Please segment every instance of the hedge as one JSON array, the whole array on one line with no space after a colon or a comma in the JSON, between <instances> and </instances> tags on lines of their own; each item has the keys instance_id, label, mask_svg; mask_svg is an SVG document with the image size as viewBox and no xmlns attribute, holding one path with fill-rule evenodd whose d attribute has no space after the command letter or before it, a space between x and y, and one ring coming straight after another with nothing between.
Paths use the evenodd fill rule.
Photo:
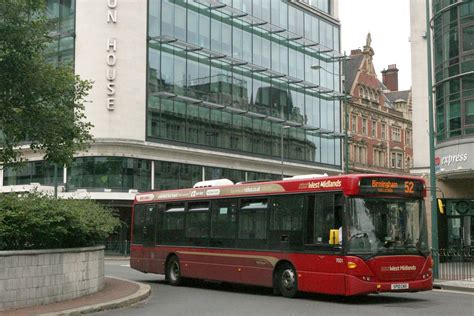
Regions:
<instances>
[{"instance_id":1,"label":"hedge","mask_svg":"<svg viewBox=\"0 0 474 316\"><path fill-rule=\"evenodd\" d=\"M112 210L90 200L56 199L54 197L38 193L14 194L0 194L0 250L16 250L84 247L94 245L95 241L105 239L121 225L119 220Z\"/></svg>"}]
</instances>

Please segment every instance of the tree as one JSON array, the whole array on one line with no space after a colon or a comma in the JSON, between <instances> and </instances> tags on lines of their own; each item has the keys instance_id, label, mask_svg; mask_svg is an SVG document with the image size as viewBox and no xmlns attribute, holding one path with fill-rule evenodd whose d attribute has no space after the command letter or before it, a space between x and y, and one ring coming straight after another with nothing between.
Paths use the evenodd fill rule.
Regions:
<instances>
[{"instance_id":1,"label":"tree","mask_svg":"<svg viewBox=\"0 0 474 316\"><path fill-rule=\"evenodd\" d=\"M46 9L44 0L0 0L0 165L8 165L24 160L22 152L26 148L44 153L44 160L61 165L72 162L74 152L85 148L92 139L90 132L92 125L85 121L84 100L91 86L91 82L82 80L73 73L71 65L51 65L45 61L46 46L51 40L52 23L46 18Z\"/></svg>"},{"instance_id":2,"label":"tree","mask_svg":"<svg viewBox=\"0 0 474 316\"><path fill-rule=\"evenodd\" d=\"M103 241L117 230L122 224L114 211L96 202L90 200L56 199L50 196L34 192L18 195L13 193L3 194L0 200L0 250L50 249L55 248L84 247Z\"/></svg>"}]
</instances>

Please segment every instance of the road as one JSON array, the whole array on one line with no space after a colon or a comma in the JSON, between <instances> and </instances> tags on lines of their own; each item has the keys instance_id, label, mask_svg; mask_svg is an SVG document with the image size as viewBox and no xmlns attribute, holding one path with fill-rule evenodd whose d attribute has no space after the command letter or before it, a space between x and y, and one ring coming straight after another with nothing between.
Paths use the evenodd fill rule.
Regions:
<instances>
[{"instance_id":1,"label":"road","mask_svg":"<svg viewBox=\"0 0 474 316\"><path fill-rule=\"evenodd\" d=\"M146 283L152 287L152 295L144 301L123 309L101 312L97 315L222 315L229 316L236 315L240 316L265 315L277 316L282 315L385 315L474 315L474 294L468 293L444 291L435 291L416 293L392 293L353 298L346 298L323 295L303 294L294 300L272 295L272 289L258 287L195 281L187 281L184 286L176 287L170 286L164 282L164 277L160 275L144 274L130 268L127 261L106 260L105 267L105 274L113 276Z\"/></svg>"}]
</instances>

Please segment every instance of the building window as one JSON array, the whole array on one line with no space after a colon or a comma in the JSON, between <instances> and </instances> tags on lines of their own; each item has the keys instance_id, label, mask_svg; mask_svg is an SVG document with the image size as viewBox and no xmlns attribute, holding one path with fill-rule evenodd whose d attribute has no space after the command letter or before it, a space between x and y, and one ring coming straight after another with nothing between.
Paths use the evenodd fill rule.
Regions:
<instances>
[{"instance_id":1,"label":"building window","mask_svg":"<svg viewBox=\"0 0 474 316\"><path fill-rule=\"evenodd\" d=\"M378 167L386 167L385 160L385 151L381 149L374 149L374 165Z\"/></svg>"},{"instance_id":2,"label":"building window","mask_svg":"<svg viewBox=\"0 0 474 316\"><path fill-rule=\"evenodd\" d=\"M411 130L406 130L406 144L408 147L412 147L412 134Z\"/></svg>"},{"instance_id":3,"label":"building window","mask_svg":"<svg viewBox=\"0 0 474 316\"><path fill-rule=\"evenodd\" d=\"M396 126L392 126L392 140L395 141L400 142L401 140L401 128Z\"/></svg>"},{"instance_id":4,"label":"building window","mask_svg":"<svg viewBox=\"0 0 474 316\"><path fill-rule=\"evenodd\" d=\"M381 137L384 141L386 138L386 125L387 124L383 123L381 125Z\"/></svg>"},{"instance_id":5,"label":"building window","mask_svg":"<svg viewBox=\"0 0 474 316\"><path fill-rule=\"evenodd\" d=\"M471 100L466 100L464 104L465 120L465 125L474 125L474 99L469 99Z\"/></svg>"},{"instance_id":6,"label":"building window","mask_svg":"<svg viewBox=\"0 0 474 316\"><path fill-rule=\"evenodd\" d=\"M364 164L366 163L367 159L367 149L365 146L359 145L354 145L353 148L353 160L355 163Z\"/></svg>"},{"instance_id":7,"label":"building window","mask_svg":"<svg viewBox=\"0 0 474 316\"><path fill-rule=\"evenodd\" d=\"M449 129L449 136L457 136L461 135L461 109L459 101L450 104L449 107L448 123Z\"/></svg>"},{"instance_id":8,"label":"building window","mask_svg":"<svg viewBox=\"0 0 474 316\"><path fill-rule=\"evenodd\" d=\"M373 154L373 163L376 167L377 166L379 165L379 161L378 150L376 149L374 149Z\"/></svg>"},{"instance_id":9,"label":"building window","mask_svg":"<svg viewBox=\"0 0 474 316\"><path fill-rule=\"evenodd\" d=\"M392 152L391 155L391 167L397 169L403 169L403 153L397 152Z\"/></svg>"},{"instance_id":10,"label":"building window","mask_svg":"<svg viewBox=\"0 0 474 316\"><path fill-rule=\"evenodd\" d=\"M371 124L371 136L375 138L376 136L376 131L377 123L376 121L372 121Z\"/></svg>"},{"instance_id":11,"label":"building window","mask_svg":"<svg viewBox=\"0 0 474 316\"><path fill-rule=\"evenodd\" d=\"M469 51L474 49L474 25L471 25L464 28L463 28L462 32L463 40L462 44L463 46L463 51Z\"/></svg>"},{"instance_id":12,"label":"building window","mask_svg":"<svg viewBox=\"0 0 474 316\"><path fill-rule=\"evenodd\" d=\"M363 135L367 135L367 120L368 119L364 118L362 120L362 133Z\"/></svg>"},{"instance_id":13,"label":"building window","mask_svg":"<svg viewBox=\"0 0 474 316\"><path fill-rule=\"evenodd\" d=\"M353 114L352 116L351 125L351 131L355 133L357 133L357 115Z\"/></svg>"}]
</instances>

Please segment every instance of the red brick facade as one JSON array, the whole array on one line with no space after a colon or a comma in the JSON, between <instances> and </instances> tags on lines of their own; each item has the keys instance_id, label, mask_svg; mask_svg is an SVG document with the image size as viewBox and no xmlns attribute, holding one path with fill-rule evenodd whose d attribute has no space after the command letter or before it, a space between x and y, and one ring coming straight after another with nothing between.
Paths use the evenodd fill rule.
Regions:
<instances>
[{"instance_id":1,"label":"red brick facade","mask_svg":"<svg viewBox=\"0 0 474 316\"><path fill-rule=\"evenodd\" d=\"M364 50L353 50L349 60L344 67L346 76L345 88L352 98L347 103L345 108L348 112L348 116L349 150L349 172L402 173L408 173L412 163L413 150L412 145L411 91L389 91L385 85L380 82L376 75L372 62L374 52L370 45L370 36ZM392 87L398 87L398 78L396 84Z\"/></svg>"}]
</instances>

